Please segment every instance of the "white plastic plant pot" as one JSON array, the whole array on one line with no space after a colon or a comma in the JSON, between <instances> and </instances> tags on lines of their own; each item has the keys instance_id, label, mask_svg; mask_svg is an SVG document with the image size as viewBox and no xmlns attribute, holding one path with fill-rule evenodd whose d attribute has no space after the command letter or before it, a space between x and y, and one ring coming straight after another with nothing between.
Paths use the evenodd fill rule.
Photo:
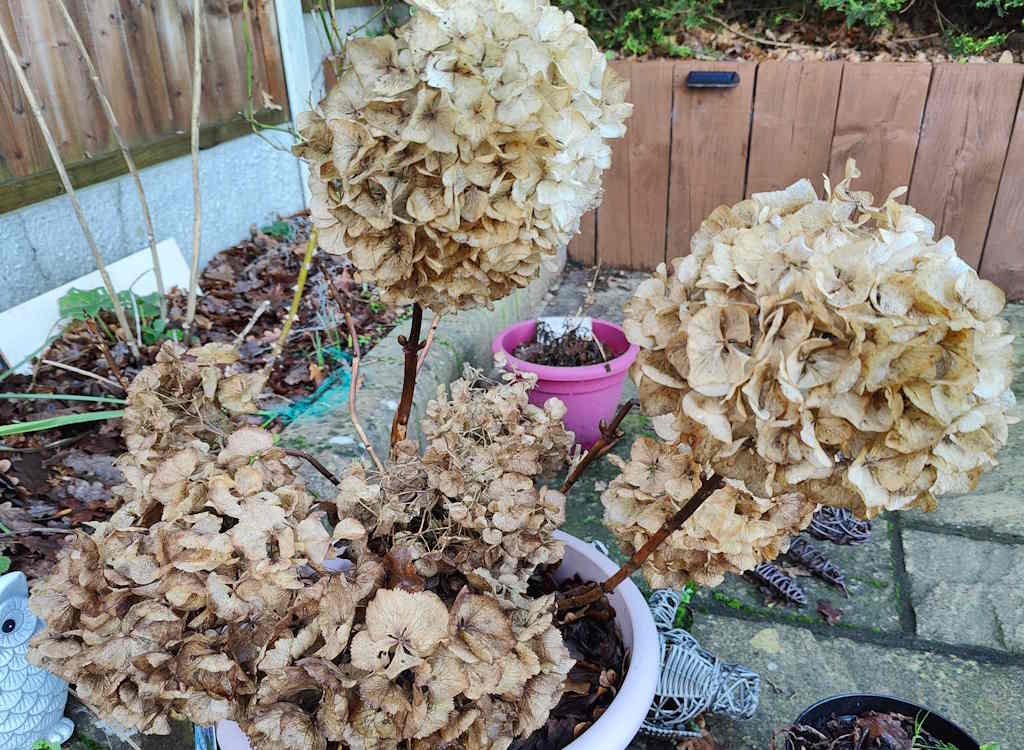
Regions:
<instances>
[{"instance_id":1,"label":"white plastic plant pot","mask_svg":"<svg viewBox=\"0 0 1024 750\"><path fill-rule=\"evenodd\" d=\"M630 665L619 693L609 707L591 727L567 746L564 750L626 750L642 725L654 697L660 672L658 635L648 604L639 590L630 580L625 580L610 597L626 649L631 653ZM619 566L593 546L573 536L556 531L556 538L565 543L565 557L555 577L562 579L578 574L586 581L601 581L615 573ZM249 741L235 722L223 721L217 724L218 749L223 750L250 750Z\"/></svg>"},{"instance_id":2,"label":"white plastic plant pot","mask_svg":"<svg viewBox=\"0 0 1024 750\"><path fill-rule=\"evenodd\" d=\"M631 654L629 667L618 695L601 716L591 727L567 746L564 750L626 750L640 729L655 695L660 673L660 644L655 624L646 600L634 583L627 579L609 597L626 648ZM566 544L565 557L555 577L562 579L578 573L584 581L602 581L615 573L619 566L593 546L573 536L556 530L555 537Z\"/></svg>"}]
</instances>

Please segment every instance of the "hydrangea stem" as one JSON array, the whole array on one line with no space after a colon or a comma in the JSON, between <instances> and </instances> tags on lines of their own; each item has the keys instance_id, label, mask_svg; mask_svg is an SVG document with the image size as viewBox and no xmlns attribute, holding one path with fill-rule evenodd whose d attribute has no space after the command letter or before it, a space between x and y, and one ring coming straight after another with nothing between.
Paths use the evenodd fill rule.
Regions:
<instances>
[{"instance_id":1,"label":"hydrangea stem","mask_svg":"<svg viewBox=\"0 0 1024 750\"><path fill-rule=\"evenodd\" d=\"M561 494L566 494L594 460L605 453L617 441L621 434L618 429L622 421L632 408L638 404L634 398L620 405L610 424L606 424L602 419L600 426L600 436L574 467L560 488Z\"/></svg>"},{"instance_id":2,"label":"hydrangea stem","mask_svg":"<svg viewBox=\"0 0 1024 750\"><path fill-rule=\"evenodd\" d=\"M611 576L602 583L588 583L569 591L558 603L559 610L564 611L581 608L599 600L603 596L612 592L620 584L640 568L646 559L664 542L666 538L681 527L701 506L714 493L724 485L724 478L718 474L714 474L702 482L701 486L682 508L666 520L641 548L635 551L631 557Z\"/></svg>"},{"instance_id":3,"label":"hydrangea stem","mask_svg":"<svg viewBox=\"0 0 1024 750\"><path fill-rule=\"evenodd\" d=\"M419 303L414 303L412 309L412 316L409 337L399 336L398 340L404 350L404 369L403 384L401 396L392 427L390 444L392 448L407 437L408 425L412 407L418 368L418 357L421 346L420 337L422 325L423 311Z\"/></svg>"}]
</instances>

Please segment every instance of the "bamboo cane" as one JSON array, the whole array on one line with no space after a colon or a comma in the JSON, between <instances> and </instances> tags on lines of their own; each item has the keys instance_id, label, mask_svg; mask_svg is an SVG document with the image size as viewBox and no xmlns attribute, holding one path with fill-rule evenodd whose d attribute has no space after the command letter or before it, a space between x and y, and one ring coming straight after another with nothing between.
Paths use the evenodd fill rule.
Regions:
<instances>
[{"instance_id":1,"label":"bamboo cane","mask_svg":"<svg viewBox=\"0 0 1024 750\"><path fill-rule=\"evenodd\" d=\"M148 238L157 286L160 296L161 317L167 319L167 303L166 292L156 244L155 233L151 216L138 170L131 155L112 106L105 92L102 82L83 40L63 0L56 0L68 28L86 65L89 75L134 182L138 193Z\"/></svg>"},{"instance_id":2,"label":"bamboo cane","mask_svg":"<svg viewBox=\"0 0 1024 750\"><path fill-rule=\"evenodd\" d=\"M199 143L199 120L201 97L201 0L193 0L193 69L192 92L191 129L190 139L191 147L193 195L193 244L190 271L190 278L185 319L183 323L183 338L188 346L190 329L195 316L200 242L201 203L200 198L198 149Z\"/></svg>"},{"instance_id":3,"label":"bamboo cane","mask_svg":"<svg viewBox=\"0 0 1024 750\"><path fill-rule=\"evenodd\" d=\"M99 272L105 288L111 300L115 314L132 353L137 360L140 356L140 351L134 339L123 308L113 286L95 238L89 226L83 210L75 192L60 155L59 150L25 74L12 47L6 32L0 23L0 40L7 58L13 69L30 109L43 136L64 188L69 198Z\"/></svg>"}]
</instances>

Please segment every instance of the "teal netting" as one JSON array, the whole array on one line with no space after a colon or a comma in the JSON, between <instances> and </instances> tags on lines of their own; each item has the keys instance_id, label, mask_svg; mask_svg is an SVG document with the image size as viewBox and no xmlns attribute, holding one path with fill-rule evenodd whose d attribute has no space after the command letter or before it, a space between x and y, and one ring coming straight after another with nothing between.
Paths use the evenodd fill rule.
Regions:
<instances>
[{"instance_id":1,"label":"teal netting","mask_svg":"<svg viewBox=\"0 0 1024 750\"><path fill-rule=\"evenodd\" d=\"M351 354L333 345L322 350L325 360L329 360L334 365L333 369L314 392L285 406L267 411L268 421L275 419L285 424L289 424L300 419L322 416L341 407L346 409L351 378L350 374Z\"/></svg>"}]
</instances>

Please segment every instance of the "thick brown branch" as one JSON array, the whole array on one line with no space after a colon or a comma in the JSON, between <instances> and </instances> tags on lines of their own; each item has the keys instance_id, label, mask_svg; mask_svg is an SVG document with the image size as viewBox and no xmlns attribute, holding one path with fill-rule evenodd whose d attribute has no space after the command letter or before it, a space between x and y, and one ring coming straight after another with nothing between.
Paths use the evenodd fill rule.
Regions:
<instances>
[{"instance_id":1,"label":"thick brown branch","mask_svg":"<svg viewBox=\"0 0 1024 750\"><path fill-rule=\"evenodd\" d=\"M340 484L340 480L326 467L316 458L309 453L299 450L287 448L280 449L287 455L305 460L334 485Z\"/></svg>"},{"instance_id":2,"label":"thick brown branch","mask_svg":"<svg viewBox=\"0 0 1024 750\"><path fill-rule=\"evenodd\" d=\"M404 369L402 393L393 423L390 441L392 448L407 437L408 427L413 402L418 366L418 357L421 346L419 341L421 332L423 312L419 303L414 303L412 310L412 317L409 337L399 336L398 340L404 350Z\"/></svg>"},{"instance_id":3,"label":"thick brown branch","mask_svg":"<svg viewBox=\"0 0 1024 750\"><path fill-rule=\"evenodd\" d=\"M607 452L620 436L618 428L625 417L638 402L634 398L621 405L612 420L611 424L607 425L602 422L601 429L601 435L575 466L560 488L561 494L566 494L594 460Z\"/></svg>"},{"instance_id":4,"label":"thick brown branch","mask_svg":"<svg viewBox=\"0 0 1024 750\"><path fill-rule=\"evenodd\" d=\"M685 503L683 507L667 520L631 558L612 576L603 583L601 588L606 593L610 593L623 581L639 569L644 562L668 536L680 528L701 506L711 495L723 486L724 480L721 475L715 474L705 480L695 494Z\"/></svg>"},{"instance_id":5,"label":"thick brown branch","mask_svg":"<svg viewBox=\"0 0 1024 750\"><path fill-rule=\"evenodd\" d=\"M682 508L665 521L661 526L640 549L636 550L629 560L621 566L617 572L600 584L595 582L582 585L568 592L558 603L558 610L568 611L584 607L597 601L602 597L612 592L620 584L640 568L646 559L664 542L666 538L681 527L701 506L711 495L724 485L723 476L712 474Z\"/></svg>"}]
</instances>

